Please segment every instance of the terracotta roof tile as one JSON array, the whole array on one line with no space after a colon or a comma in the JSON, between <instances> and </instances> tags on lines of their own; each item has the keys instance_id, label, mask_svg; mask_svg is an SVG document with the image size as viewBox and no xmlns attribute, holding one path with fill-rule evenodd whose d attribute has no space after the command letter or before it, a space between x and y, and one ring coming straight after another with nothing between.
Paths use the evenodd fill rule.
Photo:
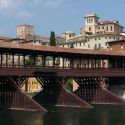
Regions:
<instances>
[{"instance_id":1,"label":"terracotta roof tile","mask_svg":"<svg viewBox=\"0 0 125 125\"><path fill-rule=\"evenodd\" d=\"M42 51L49 52L61 53L76 54L83 54L90 55L88 54L93 55L102 55L117 56L125 56L125 50L121 51L107 50L98 50L82 49L66 48L49 46L44 46L32 45L20 44L5 42L0 42L0 48L3 48L16 49L28 50L39 51L44 52Z\"/></svg>"}]
</instances>

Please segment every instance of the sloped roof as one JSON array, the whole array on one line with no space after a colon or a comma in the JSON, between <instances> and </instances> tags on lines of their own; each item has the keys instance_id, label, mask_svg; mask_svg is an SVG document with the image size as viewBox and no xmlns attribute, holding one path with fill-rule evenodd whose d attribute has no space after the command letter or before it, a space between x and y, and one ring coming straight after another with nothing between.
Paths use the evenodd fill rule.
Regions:
<instances>
[{"instance_id":1,"label":"sloped roof","mask_svg":"<svg viewBox=\"0 0 125 125\"><path fill-rule=\"evenodd\" d=\"M0 40L5 40L12 39L10 37L0 36Z\"/></svg>"},{"instance_id":2,"label":"sloped roof","mask_svg":"<svg viewBox=\"0 0 125 125\"><path fill-rule=\"evenodd\" d=\"M60 54L58 53L62 54L60 53L67 54L73 54L88 55L98 55L102 56L100 55L113 56L125 56L125 50L118 51L110 50L98 50L82 49L66 48L57 47L51 46L44 46L32 45L20 44L5 42L0 42L0 49L4 49L5 48L10 50L13 49L25 50L26 52L26 50L29 51L27 50L34 51L40 51L45 53L46 52L52 53L56 53Z\"/></svg>"}]
</instances>

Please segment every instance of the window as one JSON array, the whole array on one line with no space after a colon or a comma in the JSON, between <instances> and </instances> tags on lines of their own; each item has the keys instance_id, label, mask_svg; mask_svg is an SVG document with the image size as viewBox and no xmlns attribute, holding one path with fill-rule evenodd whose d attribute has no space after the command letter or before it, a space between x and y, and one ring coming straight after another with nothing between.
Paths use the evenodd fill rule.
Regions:
<instances>
[{"instance_id":1,"label":"window","mask_svg":"<svg viewBox=\"0 0 125 125\"><path fill-rule=\"evenodd\" d=\"M107 39L107 37L104 38Z\"/></svg>"},{"instance_id":2,"label":"window","mask_svg":"<svg viewBox=\"0 0 125 125\"><path fill-rule=\"evenodd\" d=\"M97 40L95 37L95 42Z\"/></svg>"},{"instance_id":3,"label":"window","mask_svg":"<svg viewBox=\"0 0 125 125\"><path fill-rule=\"evenodd\" d=\"M95 44L95 49L97 49L97 44Z\"/></svg>"},{"instance_id":4,"label":"window","mask_svg":"<svg viewBox=\"0 0 125 125\"><path fill-rule=\"evenodd\" d=\"M88 48L90 48L90 44L88 44Z\"/></svg>"},{"instance_id":5,"label":"window","mask_svg":"<svg viewBox=\"0 0 125 125\"><path fill-rule=\"evenodd\" d=\"M91 22L93 22L93 19L91 19Z\"/></svg>"},{"instance_id":6,"label":"window","mask_svg":"<svg viewBox=\"0 0 125 125\"><path fill-rule=\"evenodd\" d=\"M91 31L91 27L89 27L89 31Z\"/></svg>"},{"instance_id":7,"label":"window","mask_svg":"<svg viewBox=\"0 0 125 125\"><path fill-rule=\"evenodd\" d=\"M91 23L91 19L89 19L89 23Z\"/></svg>"},{"instance_id":8,"label":"window","mask_svg":"<svg viewBox=\"0 0 125 125\"><path fill-rule=\"evenodd\" d=\"M104 27L101 28L104 29Z\"/></svg>"},{"instance_id":9,"label":"window","mask_svg":"<svg viewBox=\"0 0 125 125\"><path fill-rule=\"evenodd\" d=\"M77 44L76 42L76 46L77 48Z\"/></svg>"},{"instance_id":10,"label":"window","mask_svg":"<svg viewBox=\"0 0 125 125\"><path fill-rule=\"evenodd\" d=\"M113 27L111 25L110 28L111 32L113 29Z\"/></svg>"},{"instance_id":11,"label":"window","mask_svg":"<svg viewBox=\"0 0 125 125\"><path fill-rule=\"evenodd\" d=\"M107 32L108 30L108 25L106 28Z\"/></svg>"},{"instance_id":12,"label":"window","mask_svg":"<svg viewBox=\"0 0 125 125\"><path fill-rule=\"evenodd\" d=\"M99 49L101 49L101 43L99 43Z\"/></svg>"},{"instance_id":13,"label":"window","mask_svg":"<svg viewBox=\"0 0 125 125\"><path fill-rule=\"evenodd\" d=\"M98 39L100 40L100 36Z\"/></svg>"},{"instance_id":14,"label":"window","mask_svg":"<svg viewBox=\"0 0 125 125\"><path fill-rule=\"evenodd\" d=\"M109 43L105 43L106 47L108 44Z\"/></svg>"},{"instance_id":15,"label":"window","mask_svg":"<svg viewBox=\"0 0 125 125\"><path fill-rule=\"evenodd\" d=\"M80 45L81 47L81 42Z\"/></svg>"}]
</instances>

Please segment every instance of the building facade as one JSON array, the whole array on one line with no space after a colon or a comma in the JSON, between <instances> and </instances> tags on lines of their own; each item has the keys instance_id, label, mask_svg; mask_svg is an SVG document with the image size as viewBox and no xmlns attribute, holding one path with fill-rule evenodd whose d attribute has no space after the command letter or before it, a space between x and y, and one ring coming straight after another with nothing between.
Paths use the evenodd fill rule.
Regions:
<instances>
[{"instance_id":1,"label":"building facade","mask_svg":"<svg viewBox=\"0 0 125 125\"><path fill-rule=\"evenodd\" d=\"M107 20L100 22L99 21L99 17L94 13L89 13L91 14L86 14L85 19L85 26L82 27L80 33L82 35L86 35L88 33L90 35L96 35L101 34L99 35L105 34L120 35L123 31L124 27L119 24L119 21L113 20Z\"/></svg>"},{"instance_id":2,"label":"building facade","mask_svg":"<svg viewBox=\"0 0 125 125\"><path fill-rule=\"evenodd\" d=\"M17 35L16 33L17 38L21 39L30 40L34 39L34 26L23 24L25 25L21 25L17 26L16 31Z\"/></svg>"},{"instance_id":3,"label":"building facade","mask_svg":"<svg viewBox=\"0 0 125 125\"><path fill-rule=\"evenodd\" d=\"M105 49L109 47L109 46L108 42L116 40L121 40L125 39L125 35L124 30L123 32L124 27L120 25L118 21L114 20L108 20L100 22L99 21L99 17L94 13L90 13L92 14L87 14L85 17L85 26L83 26L80 30L80 34L79 36L75 36L75 32L72 36L69 34L65 34L67 37L65 37L65 42L59 43L58 46L61 47L71 48L88 49ZM72 37L68 37L69 35ZM63 35L61 36L64 36L64 33Z\"/></svg>"},{"instance_id":4,"label":"building facade","mask_svg":"<svg viewBox=\"0 0 125 125\"><path fill-rule=\"evenodd\" d=\"M125 40L120 40L118 41L113 41L108 43L109 45L109 49L115 51L124 51L125 49Z\"/></svg>"},{"instance_id":5,"label":"building facade","mask_svg":"<svg viewBox=\"0 0 125 125\"><path fill-rule=\"evenodd\" d=\"M67 31L67 32L62 33L62 38L66 39L64 40L67 41L70 39L71 39L75 37L75 32L71 31Z\"/></svg>"},{"instance_id":6,"label":"building facade","mask_svg":"<svg viewBox=\"0 0 125 125\"><path fill-rule=\"evenodd\" d=\"M42 90L42 86L38 81L37 79L33 77L29 77L26 81L23 81L26 83L23 83L22 90L29 93L32 92L37 92L41 90Z\"/></svg>"}]
</instances>

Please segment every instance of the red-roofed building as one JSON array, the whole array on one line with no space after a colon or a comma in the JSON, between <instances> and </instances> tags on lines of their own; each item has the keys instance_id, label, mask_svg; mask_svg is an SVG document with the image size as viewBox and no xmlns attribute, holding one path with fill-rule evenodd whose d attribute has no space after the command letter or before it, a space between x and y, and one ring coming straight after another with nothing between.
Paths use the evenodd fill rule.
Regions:
<instances>
[{"instance_id":1,"label":"red-roofed building","mask_svg":"<svg viewBox=\"0 0 125 125\"><path fill-rule=\"evenodd\" d=\"M123 31L124 27L119 24L119 21L113 20L107 20L100 22L99 21L99 17L94 13L90 13L92 14L87 14L85 17L85 26L81 28L81 34L85 34L87 32L92 34L93 35L102 34L100 35L105 34L111 34L120 35Z\"/></svg>"},{"instance_id":2,"label":"red-roofed building","mask_svg":"<svg viewBox=\"0 0 125 125\"><path fill-rule=\"evenodd\" d=\"M9 40L11 39L11 38L3 36L0 36L0 40L3 40L1 41L6 40L4 41Z\"/></svg>"},{"instance_id":3,"label":"red-roofed building","mask_svg":"<svg viewBox=\"0 0 125 125\"><path fill-rule=\"evenodd\" d=\"M114 20L111 20L99 21L99 17L95 13L85 14L85 25L81 28L80 33L80 35L76 36L76 35L72 37L69 37L69 34L66 34L66 36L67 40L65 42L59 43L59 46L62 47L70 48L70 47L74 48L89 49L107 49L109 46L108 42L112 41L121 40L125 39L124 27L120 25L118 21Z\"/></svg>"}]
</instances>

